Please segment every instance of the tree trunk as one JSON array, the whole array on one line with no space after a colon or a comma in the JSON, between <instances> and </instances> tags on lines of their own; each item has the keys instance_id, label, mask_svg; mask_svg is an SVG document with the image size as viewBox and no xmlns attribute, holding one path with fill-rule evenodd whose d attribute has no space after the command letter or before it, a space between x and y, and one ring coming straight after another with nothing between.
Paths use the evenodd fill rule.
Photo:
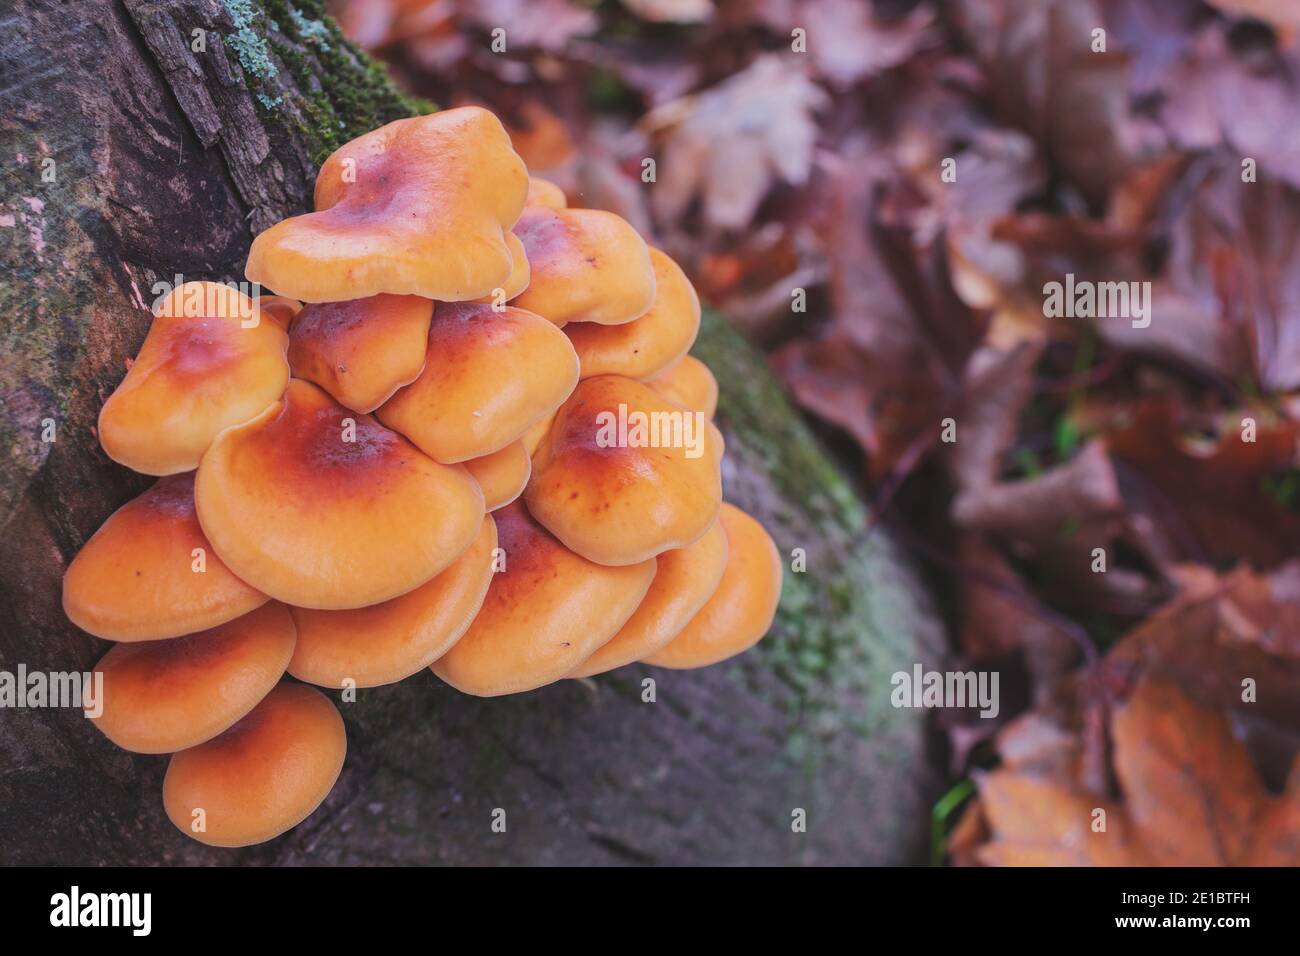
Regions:
<instances>
[{"instance_id":1,"label":"tree trunk","mask_svg":"<svg viewBox=\"0 0 1300 956\"><path fill-rule=\"evenodd\" d=\"M716 370L723 391L718 418L728 444L726 495L764 521L784 553L805 549L807 572L788 574L777 627L758 649L730 663L688 673L633 666L590 681L565 681L532 693L490 701L462 696L427 673L342 703L350 750L339 785L314 817L281 839L243 850L207 849L174 830L162 812L160 790L166 759L120 752L72 709L0 709L0 862L6 863L869 863L915 860L924 843L930 794L922 715L889 707L889 674L938 659L942 631L914 573L883 536L864 537L861 506L784 397L760 358L719 318L709 314L696 352ZM112 510L152 482L110 462L96 443L95 416L145 335L156 280L240 279L250 237L282 217L309 209L315 165L342 141L416 108L323 17L319 2L270 0L19 0L0 31L0 151L5 165L0 215L4 268L0 354L0 470L0 670L87 670L108 645L73 629L60 611L60 580L66 562ZM642 679L656 680L656 702L642 702ZM491 829L494 808L506 810L506 833ZM807 813L807 832L791 827L799 807Z\"/></svg>"}]
</instances>

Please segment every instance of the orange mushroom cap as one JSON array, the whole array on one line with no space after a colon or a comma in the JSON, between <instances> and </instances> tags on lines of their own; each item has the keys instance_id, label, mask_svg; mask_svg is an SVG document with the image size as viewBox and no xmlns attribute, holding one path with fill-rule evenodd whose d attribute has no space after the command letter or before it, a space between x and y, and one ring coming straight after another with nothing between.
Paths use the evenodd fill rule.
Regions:
<instances>
[{"instance_id":1,"label":"orange mushroom cap","mask_svg":"<svg viewBox=\"0 0 1300 956\"><path fill-rule=\"evenodd\" d=\"M471 301L492 305L500 300L501 304L521 294L530 284L530 266L521 240L513 232L509 232L506 236L512 259L512 268L509 276L501 286L493 289L492 293Z\"/></svg>"},{"instance_id":2,"label":"orange mushroom cap","mask_svg":"<svg viewBox=\"0 0 1300 956\"><path fill-rule=\"evenodd\" d=\"M651 585L656 570L653 559L621 567L596 565L571 552L544 529L516 502L496 513L499 543L505 555L505 570L495 573L482 608L465 634L432 668L443 681L463 692L479 696L495 696L533 689L563 678L616 633L633 614Z\"/></svg>"},{"instance_id":3,"label":"orange mushroom cap","mask_svg":"<svg viewBox=\"0 0 1300 956\"><path fill-rule=\"evenodd\" d=\"M531 459L523 441L516 441L489 455L466 461L464 465L483 491L486 509L490 512L509 504L521 495L531 475Z\"/></svg>"},{"instance_id":4,"label":"orange mushroom cap","mask_svg":"<svg viewBox=\"0 0 1300 956\"><path fill-rule=\"evenodd\" d=\"M103 676L103 707L101 715L91 718L97 728L121 748L138 753L170 753L191 747L217 736L253 709L279 682L293 654L296 635L294 622L283 605L272 603L212 629L169 640L115 644L95 667Z\"/></svg>"},{"instance_id":5,"label":"orange mushroom cap","mask_svg":"<svg viewBox=\"0 0 1300 956\"><path fill-rule=\"evenodd\" d=\"M549 430L558 410L558 409L530 427L520 439L530 458L534 453Z\"/></svg>"},{"instance_id":6,"label":"orange mushroom cap","mask_svg":"<svg viewBox=\"0 0 1300 956\"><path fill-rule=\"evenodd\" d=\"M715 415L719 393L717 381L705 363L688 354L645 384L668 399L684 407L702 412L711 420Z\"/></svg>"},{"instance_id":7,"label":"orange mushroom cap","mask_svg":"<svg viewBox=\"0 0 1300 956\"><path fill-rule=\"evenodd\" d=\"M638 379L648 379L683 357L694 342L700 326L701 311L698 296L686 275L672 259L658 249L650 248L650 253L655 275L655 295L653 305L643 316L625 324L608 326L592 322L575 322L564 328L579 356L582 378L603 374L616 374Z\"/></svg>"},{"instance_id":8,"label":"orange mushroom cap","mask_svg":"<svg viewBox=\"0 0 1300 956\"><path fill-rule=\"evenodd\" d=\"M169 818L182 832L208 846L237 847L263 842L281 834L303 821L322 803L339 777L346 754L346 735L342 719L333 704L319 690L300 684L282 683L273 689L254 710L218 737L173 755L163 783L163 804Z\"/></svg>"},{"instance_id":9,"label":"orange mushroom cap","mask_svg":"<svg viewBox=\"0 0 1300 956\"><path fill-rule=\"evenodd\" d=\"M574 678L592 676L635 662L659 650L673 640L710 598L720 583L727 561L728 548L726 535L720 522L715 522L708 532L696 542L683 548L667 550L658 556L656 574L649 591L637 610L619 632L569 675Z\"/></svg>"},{"instance_id":10,"label":"orange mushroom cap","mask_svg":"<svg viewBox=\"0 0 1300 956\"><path fill-rule=\"evenodd\" d=\"M97 430L103 449L112 459L136 471L161 476L192 470L219 431L254 417L279 398L288 380L287 335L276 322L262 320L252 301L234 288L211 282L186 282L159 303L152 325L128 373L101 409Z\"/></svg>"},{"instance_id":11,"label":"orange mushroom cap","mask_svg":"<svg viewBox=\"0 0 1300 956\"><path fill-rule=\"evenodd\" d=\"M466 107L420 117L398 120L348 142L325 161L316 180L314 212L284 220L255 237L245 271L249 279L306 302L330 302L371 296L379 293L412 294L439 300L465 300L487 295L509 278L513 264L505 235L520 214L528 190L527 173L498 118L482 108Z\"/></svg>"},{"instance_id":12,"label":"orange mushroom cap","mask_svg":"<svg viewBox=\"0 0 1300 956\"><path fill-rule=\"evenodd\" d=\"M484 511L482 492L464 468L438 464L371 417L348 412L315 386L294 378L281 401L253 421L222 433L204 457L196 478L195 495L200 524L220 556L235 573L280 600L299 607L331 609L359 607L394 598L422 584L451 564L476 538Z\"/></svg>"},{"instance_id":13,"label":"orange mushroom cap","mask_svg":"<svg viewBox=\"0 0 1300 956\"><path fill-rule=\"evenodd\" d=\"M698 540L715 521L721 499L721 437L701 415L672 404L640 382L618 376L599 376L582 380L561 410L533 456L533 475L524 497L532 514L567 546L589 560L612 565L631 564Z\"/></svg>"},{"instance_id":14,"label":"orange mushroom cap","mask_svg":"<svg viewBox=\"0 0 1300 956\"><path fill-rule=\"evenodd\" d=\"M677 636L662 649L644 658L647 664L678 669L700 667L719 662L742 652L757 643L770 629L779 602L783 575L782 563L774 542L759 522L733 505L724 502L719 518L728 538L728 560L721 582L711 598Z\"/></svg>"},{"instance_id":15,"label":"orange mushroom cap","mask_svg":"<svg viewBox=\"0 0 1300 956\"><path fill-rule=\"evenodd\" d=\"M531 272L529 287L511 304L537 313L559 326L574 320L614 325L632 321L646 312L653 304L655 291L654 269L645 242L629 223L608 211L580 209L554 209L537 206L526 208L514 228L526 250Z\"/></svg>"},{"instance_id":16,"label":"orange mushroom cap","mask_svg":"<svg viewBox=\"0 0 1300 956\"><path fill-rule=\"evenodd\" d=\"M261 316L274 322L287 332L291 327L293 319L302 310L302 303L288 297L273 295L261 295L254 301L260 312Z\"/></svg>"},{"instance_id":17,"label":"orange mushroom cap","mask_svg":"<svg viewBox=\"0 0 1300 956\"><path fill-rule=\"evenodd\" d=\"M524 206L532 206L556 209L563 209L567 207L567 199L563 190L557 185L552 182L532 175L529 180L528 190Z\"/></svg>"},{"instance_id":18,"label":"orange mushroom cap","mask_svg":"<svg viewBox=\"0 0 1300 956\"><path fill-rule=\"evenodd\" d=\"M415 380L423 368L429 328L433 312L433 301L419 297L382 294L368 298L306 305L298 315L290 331L289 360L294 375L321 386L342 405L355 411L369 413L381 405L399 388Z\"/></svg>"},{"instance_id":19,"label":"orange mushroom cap","mask_svg":"<svg viewBox=\"0 0 1300 956\"><path fill-rule=\"evenodd\" d=\"M415 590L377 605L349 610L290 609L298 628L299 639L288 669L295 678L322 686L340 689L349 678L359 687L372 687L399 681L430 665L461 638L481 606L493 575L494 550L497 546L496 528L491 516L484 516L475 542L445 570Z\"/></svg>"},{"instance_id":20,"label":"orange mushroom cap","mask_svg":"<svg viewBox=\"0 0 1300 956\"><path fill-rule=\"evenodd\" d=\"M269 601L269 597L235 576L221 560L202 531L195 508L193 472L161 478L151 488L113 513L68 565L63 582L63 607L70 621L95 636L117 641L155 641L208 629L240 617Z\"/></svg>"},{"instance_id":21,"label":"orange mushroom cap","mask_svg":"<svg viewBox=\"0 0 1300 956\"><path fill-rule=\"evenodd\" d=\"M402 433L436 461L454 463L488 455L519 439L530 426L555 410L573 390L579 373L577 357L565 334L537 315L509 306L499 313L488 305L466 303L438 304L430 327L425 368L416 381L395 393L376 413L382 423Z\"/></svg>"}]
</instances>

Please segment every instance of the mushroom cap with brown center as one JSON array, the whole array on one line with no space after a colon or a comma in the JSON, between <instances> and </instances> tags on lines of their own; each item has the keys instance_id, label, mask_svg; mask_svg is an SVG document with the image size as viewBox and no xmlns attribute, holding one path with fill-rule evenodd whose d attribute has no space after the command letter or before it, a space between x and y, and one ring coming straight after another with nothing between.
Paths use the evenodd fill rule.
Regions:
<instances>
[{"instance_id":1,"label":"mushroom cap with brown center","mask_svg":"<svg viewBox=\"0 0 1300 956\"><path fill-rule=\"evenodd\" d=\"M678 362L646 382L650 387L673 402L687 408L703 412L711 420L716 412L719 393L717 381L705 363L691 355L685 355Z\"/></svg>"},{"instance_id":2,"label":"mushroom cap with brown center","mask_svg":"<svg viewBox=\"0 0 1300 956\"><path fill-rule=\"evenodd\" d=\"M783 573L781 558L773 541L759 522L733 505L724 502L719 517L728 539L728 560L720 584L710 599L675 638L660 650L644 658L645 663L670 668L682 669L706 666L727 659L748 649L760 640L771 627L780 597Z\"/></svg>"},{"instance_id":3,"label":"mushroom cap with brown center","mask_svg":"<svg viewBox=\"0 0 1300 956\"><path fill-rule=\"evenodd\" d=\"M349 610L290 609L300 635L288 672L300 680L330 688L341 688L349 678L358 687L372 687L399 681L430 665L459 640L479 610L493 576L494 552L497 546L496 526L490 516L484 516L477 539L455 562L431 580L406 594L376 605Z\"/></svg>"},{"instance_id":4,"label":"mushroom cap with brown center","mask_svg":"<svg viewBox=\"0 0 1300 956\"><path fill-rule=\"evenodd\" d=\"M91 720L109 739L126 750L141 753L171 753L191 747L219 735L254 708L280 680L294 652L296 630L287 608L277 603L269 603L243 616L211 629L170 640L115 644L95 667L103 676L103 710Z\"/></svg>"},{"instance_id":5,"label":"mushroom cap with brown center","mask_svg":"<svg viewBox=\"0 0 1300 956\"><path fill-rule=\"evenodd\" d=\"M160 301L156 315L130 370L102 407L98 422L98 436L106 453L114 460L140 473L163 476L193 470L215 436L223 429L251 419L279 399L288 380L287 335L275 321L262 321L253 301L231 287L209 282L188 282Z\"/></svg>"},{"instance_id":6,"label":"mushroom cap with brown center","mask_svg":"<svg viewBox=\"0 0 1300 956\"><path fill-rule=\"evenodd\" d=\"M114 512L71 561L63 580L63 607L69 619L78 627L101 638L119 641L154 641L202 631L238 618L266 603L270 598L231 573L202 532L195 508L193 472L161 478L152 487Z\"/></svg>"},{"instance_id":7,"label":"mushroom cap with brown center","mask_svg":"<svg viewBox=\"0 0 1300 956\"><path fill-rule=\"evenodd\" d=\"M530 690L554 682L569 673L618 631L632 615L650 587L656 570L654 559L621 567L608 567L592 563L570 551L538 524L517 501L494 514L506 569L495 574L482 607L464 636L432 668L443 681L464 692L479 696L494 696Z\"/></svg>"},{"instance_id":8,"label":"mushroom cap with brown center","mask_svg":"<svg viewBox=\"0 0 1300 956\"><path fill-rule=\"evenodd\" d=\"M536 313L560 326L570 322L594 322L613 325L632 321L642 315L653 305L655 290L654 270L646 244L633 227L617 215L600 210L560 209L535 206L526 208L513 229L525 246L531 273L529 286L512 304Z\"/></svg>"},{"instance_id":9,"label":"mushroom cap with brown center","mask_svg":"<svg viewBox=\"0 0 1300 956\"><path fill-rule=\"evenodd\" d=\"M362 299L306 305L296 317L291 328L288 355L294 376L320 385L342 405L355 411L367 413L378 407L399 388L412 382L423 368L429 328L433 312L433 301L421 297L382 294Z\"/></svg>"},{"instance_id":10,"label":"mushroom cap with brown center","mask_svg":"<svg viewBox=\"0 0 1300 956\"><path fill-rule=\"evenodd\" d=\"M493 289L492 293L472 301L491 305L499 303L501 305L521 294L530 284L530 266L521 240L513 232L509 232L506 237L512 259L511 273L502 285Z\"/></svg>"},{"instance_id":11,"label":"mushroom cap with brown center","mask_svg":"<svg viewBox=\"0 0 1300 956\"><path fill-rule=\"evenodd\" d=\"M728 544L721 522L716 522L706 534L691 545L666 551L657 557L657 571L650 589L638 609L618 633L568 676L576 678L595 675L638 661L667 645L707 602L719 585L727 562Z\"/></svg>"},{"instance_id":12,"label":"mushroom cap with brown center","mask_svg":"<svg viewBox=\"0 0 1300 956\"><path fill-rule=\"evenodd\" d=\"M619 325L603 325L592 322L575 322L565 326L565 332L573 343L580 360L582 378L603 374L616 374L638 379L650 378L683 357L694 342L699 329L701 313L699 299L687 276L672 259L658 249L650 248L650 255L655 274L655 299L650 309L634 321Z\"/></svg>"},{"instance_id":13,"label":"mushroom cap with brown center","mask_svg":"<svg viewBox=\"0 0 1300 956\"><path fill-rule=\"evenodd\" d=\"M525 205L555 209L563 209L567 207L567 199L563 190L553 182L532 175L529 180L529 185Z\"/></svg>"},{"instance_id":14,"label":"mushroom cap with brown center","mask_svg":"<svg viewBox=\"0 0 1300 956\"><path fill-rule=\"evenodd\" d=\"M571 393L579 377L578 358L564 333L537 315L509 306L499 313L489 305L465 303L438 303L429 332L425 369L414 382L400 390L376 412L381 422L405 435L433 459L450 464L488 455L519 439L529 427L555 410Z\"/></svg>"},{"instance_id":15,"label":"mushroom cap with brown center","mask_svg":"<svg viewBox=\"0 0 1300 956\"><path fill-rule=\"evenodd\" d=\"M517 499L527 485L531 472L531 460L523 440L513 442L501 449L488 455L468 460L463 464L483 491L486 509L491 513Z\"/></svg>"},{"instance_id":16,"label":"mushroom cap with brown center","mask_svg":"<svg viewBox=\"0 0 1300 956\"><path fill-rule=\"evenodd\" d=\"M497 117L477 106L395 121L346 143L325 161L316 180L314 212L284 220L255 237L246 266L247 278L305 302L333 302L385 293L417 295L436 300L466 300L488 295L510 277L513 264L505 235L521 212L528 188L528 174Z\"/></svg>"},{"instance_id":17,"label":"mushroom cap with brown center","mask_svg":"<svg viewBox=\"0 0 1300 956\"><path fill-rule=\"evenodd\" d=\"M360 607L388 600L421 585L450 565L475 540L484 512L482 491L463 467L435 463L402 437L369 417L347 411L314 385L294 378L281 401L249 423L223 432L204 457L196 479L195 496L200 523L214 548L233 572L276 598L294 606L329 609Z\"/></svg>"},{"instance_id":18,"label":"mushroom cap with brown center","mask_svg":"<svg viewBox=\"0 0 1300 956\"><path fill-rule=\"evenodd\" d=\"M721 499L721 444L718 433L704 417L667 401L644 384L621 376L599 376L582 380L561 409L533 456L533 476L523 496L532 514L565 545L589 560L610 565L630 564L694 542L714 524Z\"/></svg>"},{"instance_id":19,"label":"mushroom cap with brown center","mask_svg":"<svg viewBox=\"0 0 1300 956\"><path fill-rule=\"evenodd\" d=\"M280 683L251 712L218 737L173 755L163 783L163 804L168 817L183 833L207 845L237 847L263 842L281 834L303 821L325 800L342 770L347 748L344 724L335 706L322 692L302 684Z\"/></svg>"}]
</instances>

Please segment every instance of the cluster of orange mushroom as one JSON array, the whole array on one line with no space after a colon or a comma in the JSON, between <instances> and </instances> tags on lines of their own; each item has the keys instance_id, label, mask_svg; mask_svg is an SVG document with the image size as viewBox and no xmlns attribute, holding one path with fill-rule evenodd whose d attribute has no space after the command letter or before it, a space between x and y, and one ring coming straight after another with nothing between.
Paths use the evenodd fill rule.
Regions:
<instances>
[{"instance_id":1,"label":"cluster of orange mushroom","mask_svg":"<svg viewBox=\"0 0 1300 956\"><path fill-rule=\"evenodd\" d=\"M310 816L336 782L347 750L343 721L321 688L365 688L399 681L428 668L458 690L483 697L515 693L641 661L669 668L701 667L741 653L766 634L775 613L783 573L775 545L759 523L721 498L722 435L711 422L718 388L706 366L687 354L700 326L700 303L683 271L616 215L569 207L557 186L529 177L496 116L475 107L393 122L345 145L324 163L315 186L315 212L285 220L255 238L246 276L276 294L250 299L230 285L188 282L159 303L140 353L102 409L98 436L110 458L160 481L112 515L68 566L63 607L77 627L117 643L97 665L105 683L98 729L128 751L173 755L164 781L164 810L179 829L206 844L237 847L270 839ZM644 428L609 442L610 415L675 423L678 438L699 422L695 445L645 441Z\"/></svg>"}]
</instances>

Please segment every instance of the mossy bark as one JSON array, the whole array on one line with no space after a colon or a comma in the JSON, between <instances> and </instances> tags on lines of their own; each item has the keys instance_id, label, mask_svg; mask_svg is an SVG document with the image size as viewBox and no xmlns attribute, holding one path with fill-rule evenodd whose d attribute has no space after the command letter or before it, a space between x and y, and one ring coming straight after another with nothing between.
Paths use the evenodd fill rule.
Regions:
<instances>
[{"instance_id":1,"label":"mossy bark","mask_svg":"<svg viewBox=\"0 0 1300 956\"><path fill-rule=\"evenodd\" d=\"M342 780L320 811L286 837L244 851L209 850L175 832L161 812L160 789L166 760L118 751L71 709L0 710L0 863L326 862L605 863L895 862L917 859L924 840L929 791L923 716L888 707L889 675L940 654L940 629L917 578L885 537L864 535L862 507L755 354L718 316L709 314L696 352L715 369L722 389L718 421L727 436L726 495L765 521L785 555L802 548L807 571L788 573L777 626L757 650L727 664L691 673L638 667L501 700L462 697L427 674L341 702L351 746ZM0 247L5 261L0 290L0 442L0 670L67 671L88 669L107 646L69 626L59 607L64 564L111 511L151 482L109 462L93 430L98 409L146 333L153 283L174 278L240 279L248 242L258 229L309 206L315 166L339 141L422 107L393 91L377 68L343 39L315 2L232 0L20 0L0 37L5 110L0 119ZM506 833L490 827L497 807L505 811ZM646 677L655 678L655 702L642 700ZM799 808L807 813L806 833L792 826Z\"/></svg>"}]
</instances>

